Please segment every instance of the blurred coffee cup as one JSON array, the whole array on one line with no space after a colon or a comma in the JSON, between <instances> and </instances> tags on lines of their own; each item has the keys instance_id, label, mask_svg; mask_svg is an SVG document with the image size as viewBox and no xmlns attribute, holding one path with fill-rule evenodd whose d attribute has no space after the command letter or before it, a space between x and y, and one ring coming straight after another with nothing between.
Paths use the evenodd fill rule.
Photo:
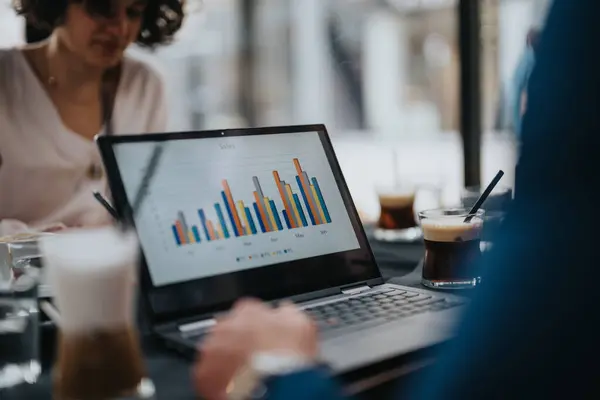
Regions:
<instances>
[{"instance_id":1,"label":"blurred coffee cup","mask_svg":"<svg viewBox=\"0 0 600 400\"><path fill-rule=\"evenodd\" d=\"M417 196L424 196L428 195L425 200L420 202L423 208L434 208L441 206L441 190L437 185L415 184L394 184L386 186L378 186L377 191L380 209L380 213L375 232L375 238L382 241L399 242L408 242L418 240L423 236L420 227L418 226L416 213L418 212L416 205L417 201ZM425 207L422 203L426 203Z\"/></svg>"},{"instance_id":2,"label":"blurred coffee cup","mask_svg":"<svg viewBox=\"0 0 600 400\"><path fill-rule=\"evenodd\" d=\"M49 305L45 304L47 312L52 315L60 329L57 358L54 373L54 398L60 400L65 399L82 399L151 398L154 393L149 387L133 314L138 254L138 243L136 235L131 232L124 232L112 227L72 231L40 240L40 247L49 282L53 290L55 304L59 310L48 310Z\"/></svg>"},{"instance_id":3,"label":"blurred coffee cup","mask_svg":"<svg viewBox=\"0 0 600 400\"><path fill-rule=\"evenodd\" d=\"M469 209L435 209L419 212L420 223L424 233L425 252L423 261L422 284L428 287L438 289L462 289L475 287L481 283L481 267L480 260L482 252L481 247L481 234L483 229L485 211L480 209L472 215Z\"/></svg>"}]
</instances>

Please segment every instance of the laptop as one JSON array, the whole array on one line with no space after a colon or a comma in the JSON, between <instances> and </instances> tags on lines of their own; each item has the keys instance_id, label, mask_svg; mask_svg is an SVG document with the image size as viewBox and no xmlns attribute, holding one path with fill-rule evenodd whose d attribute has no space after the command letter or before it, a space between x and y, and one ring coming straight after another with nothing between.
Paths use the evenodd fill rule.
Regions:
<instances>
[{"instance_id":1,"label":"laptop","mask_svg":"<svg viewBox=\"0 0 600 400\"><path fill-rule=\"evenodd\" d=\"M335 155L325 125L310 125L231 130L99 137L97 141L104 163L118 216L131 218L139 237L142 255L141 291L151 331L168 345L191 356L219 315L225 313L241 297L256 297L275 304L282 299L294 301L315 319L320 331L322 358L336 372L345 373L385 360L416 352L444 342L451 337L457 314L464 310L465 300L455 296L385 283L380 273ZM149 160L157 158L152 176L148 179ZM146 194L142 202L137 198L143 185ZM154 157L160 147L160 158Z\"/></svg>"}]
</instances>

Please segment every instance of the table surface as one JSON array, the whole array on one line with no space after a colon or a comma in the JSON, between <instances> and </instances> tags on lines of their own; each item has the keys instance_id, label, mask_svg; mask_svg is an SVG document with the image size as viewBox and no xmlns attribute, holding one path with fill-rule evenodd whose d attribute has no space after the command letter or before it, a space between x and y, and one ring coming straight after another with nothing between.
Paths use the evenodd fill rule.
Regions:
<instances>
[{"instance_id":1,"label":"table surface","mask_svg":"<svg viewBox=\"0 0 600 400\"><path fill-rule=\"evenodd\" d=\"M149 377L153 380L157 390L157 398L183 400L196 398L193 392L190 376L190 370L191 362L168 350L150 338L146 338L142 342ZM420 287L421 271L418 265L423 253L422 243L407 244L387 243L372 241L371 244L383 276L391 282L414 287ZM37 384L33 385L23 385L10 391L0 392L0 399L5 400L22 399L51 400L51 385L48 365L50 361L46 361L44 370ZM54 339L49 333L45 333L42 342L42 346L53 347ZM43 352L47 355L49 350L47 347Z\"/></svg>"}]
</instances>

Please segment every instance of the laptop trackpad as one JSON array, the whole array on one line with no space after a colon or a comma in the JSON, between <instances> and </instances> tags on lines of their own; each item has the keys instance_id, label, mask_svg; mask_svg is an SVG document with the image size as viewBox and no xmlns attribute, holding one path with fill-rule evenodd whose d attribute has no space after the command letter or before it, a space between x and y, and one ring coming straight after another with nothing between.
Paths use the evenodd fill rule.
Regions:
<instances>
[{"instance_id":1,"label":"laptop trackpad","mask_svg":"<svg viewBox=\"0 0 600 400\"><path fill-rule=\"evenodd\" d=\"M330 339L325 339L322 345L322 357L335 371L339 373L348 371L418 350L441 342L449 338L453 334L454 318L451 318L452 312L445 312L441 313L428 313L381 326L363 330Z\"/></svg>"}]
</instances>

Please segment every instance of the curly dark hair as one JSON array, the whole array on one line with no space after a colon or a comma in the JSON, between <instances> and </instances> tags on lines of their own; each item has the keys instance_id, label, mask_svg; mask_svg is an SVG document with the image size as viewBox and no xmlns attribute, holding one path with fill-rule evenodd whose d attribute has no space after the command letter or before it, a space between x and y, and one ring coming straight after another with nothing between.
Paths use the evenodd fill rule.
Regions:
<instances>
[{"instance_id":1,"label":"curly dark hair","mask_svg":"<svg viewBox=\"0 0 600 400\"><path fill-rule=\"evenodd\" d=\"M146 0L147 4L145 11L142 17L142 25L136 43L142 46L150 47L171 42L175 33L180 29L184 18L184 6L185 0ZM18 14L24 16L27 22L40 29L50 32L62 23L69 3L83 3L88 11L104 15L110 13L111 0L13 0L13 6Z\"/></svg>"}]
</instances>

